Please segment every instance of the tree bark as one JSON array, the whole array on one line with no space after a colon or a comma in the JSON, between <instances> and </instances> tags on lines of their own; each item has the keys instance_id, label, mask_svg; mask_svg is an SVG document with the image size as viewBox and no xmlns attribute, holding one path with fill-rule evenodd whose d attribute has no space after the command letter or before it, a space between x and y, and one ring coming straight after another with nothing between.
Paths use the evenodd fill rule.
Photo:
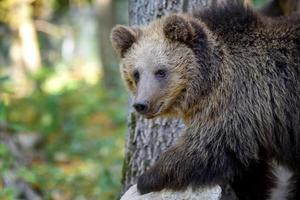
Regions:
<instances>
[{"instance_id":1,"label":"tree bark","mask_svg":"<svg viewBox=\"0 0 300 200\"><path fill-rule=\"evenodd\" d=\"M144 119L143 117L137 115L131 110L129 115L128 132L127 136L125 160L123 167L123 179L122 181L124 193L131 185L135 184L139 175L140 175L157 161L158 157L169 147L174 143L180 134L180 132L184 126L180 119L162 119L162 118L151 120ZM191 13L193 10L207 7L213 3L216 3L220 0L155 0L151 1L137 0L129 0L129 21L130 25L142 25L147 24L151 21L162 16L172 13L181 13L186 12Z\"/></svg>"},{"instance_id":2,"label":"tree bark","mask_svg":"<svg viewBox=\"0 0 300 200\"><path fill-rule=\"evenodd\" d=\"M115 15L115 6L116 2L112 0L95 0L95 4L97 7L97 12L98 30L99 40L100 54L102 66L103 76L102 74L103 84L107 89L114 89L118 87L120 81L115 79L118 77L119 73L116 54L112 48L109 38L110 32L116 22Z\"/></svg>"}]
</instances>

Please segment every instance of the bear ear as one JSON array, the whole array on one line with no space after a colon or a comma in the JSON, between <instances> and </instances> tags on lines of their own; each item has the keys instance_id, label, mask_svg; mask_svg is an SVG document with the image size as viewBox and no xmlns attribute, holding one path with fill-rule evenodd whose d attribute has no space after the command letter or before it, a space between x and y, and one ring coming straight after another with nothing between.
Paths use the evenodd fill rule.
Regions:
<instances>
[{"instance_id":1,"label":"bear ear","mask_svg":"<svg viewBox=\"0 0 300 200\"><path fill-rule=\"evenodd\" d=\"M186 17L174 14L166 18L164 23L163 26L163 31L166 37L167 38L173 41L177 41L185 43L191 41L195 36L196 32L193 26L193 24L196 22L190 22Z\"/></svg>"},{"instance_id":2,"label":"bear ear","mask_svg":"<svg viewBox=\"0 0 300 200\"><path fill-rule=\"evenodd\" d=\"M136 42L141 33L141 31L139 28L135 27L130 27L121 25L117 25L112 29L111 34L111 39L112 45L120 57L123 58L127 50L132 46L134 42Z\"/></svg>"}]
</instances>

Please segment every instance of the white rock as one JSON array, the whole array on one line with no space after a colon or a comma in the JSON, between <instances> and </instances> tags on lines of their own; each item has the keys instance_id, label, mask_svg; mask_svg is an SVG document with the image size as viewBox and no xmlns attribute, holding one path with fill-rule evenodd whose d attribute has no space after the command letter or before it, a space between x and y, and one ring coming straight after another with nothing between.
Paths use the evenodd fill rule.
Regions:
<instances>
[{"instance_id":1,"label":"white rock","mask_svg":"<svg viewBox=\"0 0 300 200\"><path fill-rule=\"evenodd\" d=\"M191 187L184 191L177 191L163 190L159 192L154 192L143 195L140 195L137 190L137 186L133 185L121 198L121 200L220 200L221 198L221 188L220 186L216 186L209 188L200 188L196 190L192 190Z\"/></svg>"}]
</instances>

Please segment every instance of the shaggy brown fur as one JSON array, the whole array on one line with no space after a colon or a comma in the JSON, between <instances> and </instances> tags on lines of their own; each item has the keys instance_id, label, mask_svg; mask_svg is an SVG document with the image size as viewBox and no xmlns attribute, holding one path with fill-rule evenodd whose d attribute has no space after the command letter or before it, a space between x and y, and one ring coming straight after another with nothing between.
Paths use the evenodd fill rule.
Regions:
<instances>
[{"instance_id":1,"label":"shaggy brown fur","mask_svg":"<svg viewBox=\"0 0 300 200\"><path fill-rule=\"evenodd\" d=\"M177 144L164 153L153 167L138 179L138 190L143 193L160 190L164 188L182 189L188 186L207 186L229 182L241 200L267 199L269 187L273 185L269 167L270 160L274 160L287 167L295 173L296 192L289 199L300 199L300 83L300 19L296 16L274 19L266 18L241 5L234 4L205 10L191 16L183 15L172 15L153 22L148 26L131 29L130 27L118 26L112 30L112 43L118 53L123 57L121 71L124 79L134 97L135 108L147 118L164 115L179 116L183 118L187 127ZM139 34L135 34L137 29Z\"/></svg>"}]
</instances>

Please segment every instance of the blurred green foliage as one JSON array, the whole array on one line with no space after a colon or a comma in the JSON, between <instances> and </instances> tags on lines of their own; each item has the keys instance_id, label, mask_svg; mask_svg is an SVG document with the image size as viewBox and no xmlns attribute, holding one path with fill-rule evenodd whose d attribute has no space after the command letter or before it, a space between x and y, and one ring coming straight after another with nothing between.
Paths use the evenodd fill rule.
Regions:
<instances>
[{"instance_id":1,"label":"blurred green foliage","mask_svg":"<svg viewBox=\"0 0 300 200\"><path fill-rule=\"evenodd\" d=\"M40 73L42 75L34 80L39 84L30 96L19 98L15 98L11 96L6 104L2 97L0 104L0 117L1 123L7 124L7 131L11 134L23 132L25 133L38 134L41 141L37 148L38 156L32 158L31 166L20 168L17 175L38 190L45 199L101 199L105 200L117 198L120 187L121 169L123 154L127 98L123 88L112 91L104 89L100 83L92 85L88 84L81 80L77 86L71 89L65 89L54 94L50 94L42 89L42 86L49 77L55 75L54 71L47 69ZM0 175L5 174L10 167L12 157L4 144L0 144L0 157L5 161L0 163ZM2 196L9 199L14 199L14 193L12 188L0 189L0 200ZM0 77L1 82L8 81L8 77Z\"/></svg>"},{"instance_id":2,"label":"blurred green foliage","mask_svg":"<svg viewBox=\"0 0 300 200\"><path fill-rule=\"evenodd\" d=\"M0 0L0 199L18 199L22 197L15 186L8 186L4 179L12 174L16 179L24 181L44 199L65 200L81 199L94 200L106 200L117 199L121 185L121 172L124 153L124 141L126 129L127 95L125 90L119 86L115 88L105 88L103 82L103 72L98 47L98 40L99 34L97 28L99 21L97 13L97 6L102 6L95 0L32 0L28 1L20 0ZM41 56L42 64L37 72L31 74L24 62L24 49L21 35L28 36L35 31L37 36L36 41ZM116 19L123 23L127 17L127 0L115 0L109 1L105 0L101 2L114 3ZM2 140L4 136L25 144L20 145L21 156L25 163L16 168L16 164L20 160L6 142ZM30 142L31 138L38 140L31 146L26 148L26 142ZM29 10L30 14L26 16L26 20L22 20L23 12ZM121 81L119 76L110 78L116 81ZM26 32L20 31L24 23Z\"/></svg>"},{"instance_id":3,"label":"blurred green foliage","mask_svg":"<svg viewBox=\"0 0 300 200\"><path fill-rule=\"evenodd\" d=\"M252 0L252 1L254 5L255 6L259 7L264 5L265 4L269 1L271 0Z\"/></svg>"}]
</instances>

